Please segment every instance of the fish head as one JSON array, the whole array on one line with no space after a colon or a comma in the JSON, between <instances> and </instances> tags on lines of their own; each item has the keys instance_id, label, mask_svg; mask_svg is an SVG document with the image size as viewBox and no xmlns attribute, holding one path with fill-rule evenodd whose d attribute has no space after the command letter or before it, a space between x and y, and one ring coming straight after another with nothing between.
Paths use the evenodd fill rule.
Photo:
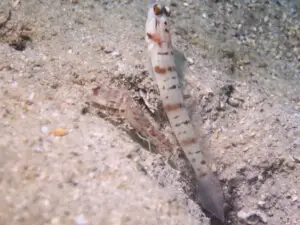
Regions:
<instances>
[{"instance_id":1,"label":"fish head","mask_svg":"<svg viewBox=\"0 0 300 225\"><path fill-rule=\"evenodd\" d=\"M148 12L148 15L146 23L146 34L150 34L155 35L161 40L161 42L169 43L171 40L169 23L168 18L170 15L170 11L168 7L163 5L158 4L157 1L150 1ZM149 41L149 35L146 35L146 40Z\"/></svg>"}]
</instances>

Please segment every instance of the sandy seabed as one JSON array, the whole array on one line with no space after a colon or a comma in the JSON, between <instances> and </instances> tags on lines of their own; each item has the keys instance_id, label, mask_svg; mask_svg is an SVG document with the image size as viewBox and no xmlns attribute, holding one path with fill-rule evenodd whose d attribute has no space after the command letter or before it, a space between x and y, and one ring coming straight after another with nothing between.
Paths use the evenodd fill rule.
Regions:
<instances>
[{"instance_id":1,"label":"sandy seabed","mask_svg":"<svg viewBox=\"0 0 300 225\"><path fill-rule=\"evenodd\" d=\"M144 38L144 27L147 11L147 1L59 0L31 0L11 1L1 0L0 5L0 178L0 225L71 224L83 225L88 224L169 224L219 224L205 215L197 204L184 191L186 185L180 177L180 173L169 165L166 160L138 143L125 132L122 125L117 126L87 109L87 105L93 88L102 85L121 85L140 98L155 113L159 107L157 91L154 83L147 71L147 48ZM226 201L226 224L235 225L245 224L300 225L300 219L300 47L299 7L291 1L196 1L185 1L174 0L170 1L173 43L187 58L186 91L188 95L186 102L194 123L203 140L203 147L211 159L212 164L222 183ZM157 124L166 123L163 118Z\"/></svg>"}]
</instances>

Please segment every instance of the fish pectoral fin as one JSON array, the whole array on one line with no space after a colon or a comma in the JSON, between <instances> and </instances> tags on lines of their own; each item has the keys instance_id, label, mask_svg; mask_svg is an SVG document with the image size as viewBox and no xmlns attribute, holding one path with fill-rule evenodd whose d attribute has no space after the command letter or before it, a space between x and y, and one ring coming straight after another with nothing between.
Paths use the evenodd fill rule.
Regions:
<instances>
[{"instance_id":1,"label":"fish pectoral fin","mask_svg":"<svg viewBox=\"0 0 300 225\"><path fill-rule=\"evenodd\" d=\"M187 62L186 58L183 53L176 49L174 49L174 59L176 70L181 88L184 98L189 98L186 96L190 96L190 91L186 88L187 86L186 76L189 71L188 72Z\"/></svg>"},{"instance_id":2,"label":"fish pectoral fin","mask_svg":"<svg viewBox=\"0 0 300 225\"><path fill-rule=\"evenodd\" d=\"M224 217L224 198L222 189L219 181L216 176L212 173L208 173L208 174L200 179L197 184L196 191L197 199L199 200L202 207L216 218L223 222L224 222L225 218Z\"/></svg>"},{"instance_id":3,"label":"fish pectoral fin","mask_svg":"<svg viewBox=\"0 0 300 225\"><path fill-rule=\"evenodd\" d=\"M174 54L174 58L176 69L177 72L180 79L183 80L184 78L184 72L186 64L186 58L183 53L176 49L173 50Z\"/></svg>"},{"instance_id":4,"label":"fish pectoral fin","mask_svg":"<svg viewBox=\"0 0 300 225\"><path fill-rule=\"evenodd\" d=\"M147 37L151 40L159 45L163 44L162 43L161 37L160 37L159 33L147 33Z\"/></svg>"},{"instance_id":5,"label":"fish pectoral fin","mask_svg":"<svg viewBox=\"0 0 300 225\"><path fill-rule=\"evenodd\" d=\"M152 64L150 56L147 61L147 68L149 73L153 80L154 79L155 81L155 77Z\"/></svg>"}]
</instances>

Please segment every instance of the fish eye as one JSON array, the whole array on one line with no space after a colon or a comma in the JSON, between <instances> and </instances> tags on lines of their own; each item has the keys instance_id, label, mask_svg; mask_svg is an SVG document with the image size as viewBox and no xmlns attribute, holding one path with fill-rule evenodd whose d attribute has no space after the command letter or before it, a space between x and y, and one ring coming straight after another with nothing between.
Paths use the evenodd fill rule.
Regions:
<instances>
[{"instance_id":1,"label":"fish eye","mask_svg":"<svg viewBox=\"0 0 300 225\"><path fill-rule=\"evenodd\" d=\"M156 3L153 7L153 12L154 10L155 15L159 15L161 13L161 9L160 8Z\"/></svg>"}]
</instances>

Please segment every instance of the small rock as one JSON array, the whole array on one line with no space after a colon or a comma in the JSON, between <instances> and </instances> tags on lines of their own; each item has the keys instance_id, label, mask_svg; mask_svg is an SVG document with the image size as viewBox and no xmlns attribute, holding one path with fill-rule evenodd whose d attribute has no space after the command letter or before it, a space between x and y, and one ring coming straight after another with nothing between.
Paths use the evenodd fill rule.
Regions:
<instances>
[{"instance_id":1,"label":"small rock","mask_svg":"<svg viewBox=\"0 0 300 225\"><path fill-rule=\"evenodd\" d=\"M35 93L33 92L31 92L28 98L29 101L32 101L34 99L35 95Z\"/></svg>"},{"instance_id":2,"label":"small rock","mask_svg":"<svg viewBox=\"0 0 300 225\"><path fill-rule=\"evenodd\" d=\"M224 111L225 109L225 104L221 101L219 101L216 107L216 110L219 111Z\"/></svg>"},{"instance_id":3,"label":"small rock","mask_svg":"<svg viewBox=\"0 0 300 225\"><path fill-rule=\"evenodd\" d=\"M109 54L113 52L114 51L106 49L103 51L107 54Z\"/></svg>"},{"instance_id":4,"label":"small rock","mask_svg":"<svg viewBox=\"0 0 300 225\"><path fill-rule=\"evenodd\" d=\"M18 84L16 81L13 81L12 83L12 87L15 88L17 88Z\"/></svg>"},{"instance_id":5,"label":"small rock","mask_svg":"<svg viewBox=\"0 0 300 225\"><path fill-rule=\"evenodd\" d=\"M261 200L259 201L258 202L258 206L261 208L265 208L265 206L266 202Z\"/></svg>"},{"instance_id":6,"label":"small rock","mask_svg":"<svg viewBox=\"0 0 300 225\"><path fill-rule=\"evenodd\" d=\"M11 15L11 11L8 9L0 9L0 27L4 26L8 20L9 20Z\"/></svg>"},{"instance_id":7,"label":"small rock","mask_svg":"<svg viewBox=\"0 0 300 225\"><path fill-rule=\"evenodd\" d=\"M116 50L115 50L111 53L112 55L117 57L121 55L121 52Z\"/></svg>"},{"instance_id":8,"label":"small rock","mask_svg":"<svg viewBox=\"0 0 300 225\"><path fill-rule=\"evenodd\" d=\"M296 155L292 155L293 160L297 163L300 163L300 156Z\"/></svg>"},{"instance_id":9,"label":"small rock","mask_svg":"<svg viewBox=\"0 0 300 225\"><path fill-rule=\"evenodd\" d=\"M84 225L88 224L88 222L84 216L83 214L80 215L75 218L75 220L76 224L79 225Z\"/></svg>"},{"instance_id":10,"label":"small rock","mask_svg":"<svg viewBox=\"0 0 300 225\"><path fill-rule=\"evenodd\" d=\"M234 107L238 107L240 105L240 101L232 97L230 97L227 102L230 106Z\"/></svg>"},{"instance_id":11,"label":"small rock","mask_svg":"<svg viewBox=\"0 0 300 225\"><path fill-rule=\"evenodd\" d=\"M247 224L254 225L261 221L261 222L266 223L267 223L267 216L263 213L259 211L251 211L247 213L247 212L240 210L237 215L239 219L240 219L246 222Z\"/></svg>"},{"instance_id":12,"label":"small rock","mask_svg":"<svg viewBox=\"0 0 300 225\"><path fill-rule=\"evenodd\" d=\"M298 196L297 195L293 195L291 198L292 201L295 202L298 200Z\"/></svg>"},{"instance_id":13,"label":"small rock","mask_svg":"<svg viewBox=\"0 0 300 225\"><path fill-rule=\"evenodd\" d=\"M300 110L300 101L296 104L295 108L296 110Z\"/></svg>"},{"instance_id":14,"label":"small rock","mask_svg":"<svg viewBox=\"0 0 300 225\"><path fill-rule=\"evenodd\" d=\"M61 224L60 218L56 217L55 217L51 219L51 224L56 225L57 224Z\"/></svg>"},{"instance_id":15,"label":"small rock","mask_svg":"<svg viewBox=\"0 0 300 225\"><path fill-rule=\"evenodd\" d=\"M269 20L269 17L267 16L264 17L264 21L266 24Z\"/></svg>"},{"instance_id":16,"label":"small rock","mask_svg":"<svg viewBox=\"0 0 300 225\"><path fill-rule=\"evenodd\" d=\"M42 133L48 133L48 129L49 130L47 126L42 126L40 130L41 130Z\"/></svg>"},{"instance_id":17,"label":"small rock","mask_svg":"<svg viewBox=\"0 0 300 225\"><path fill-rule=\"evenodd\" d=\"M39 152L41 152L42 151L41 146L37 145L33 147L34 151Z\"/></svg>"},{"instance_id":18,"label":"small rock","mask_svg":"<svg viewBox=\"0 0 300 225\"><path fill-rule=\"evenodd\" d=\"M288 161L287 160L286 165L289 169L294 170L295 168L295 163L292 161Z\"/></svg>"},{"instance_id":19,"label":"small rock","mask_svg":"<svg viewBox=\"0 0 300 225\"><path fill-rule=\"evenodd\" d=\"M257 179L262 182L266 179L265 178L262 174L259 174L257 178L259 178Z\"/></svg>"},{"instance_id":20,"label":"small rock","mask_svg":"<svg viewBox=\"0 0 300 225\"><path fill-rule=\"evenodd\" d=\"M193 65L194 64L194 60L192 58L188 57L186 58L188 59L186 59L189 64L189 65Z\"/></svg>"}]
</instances>

